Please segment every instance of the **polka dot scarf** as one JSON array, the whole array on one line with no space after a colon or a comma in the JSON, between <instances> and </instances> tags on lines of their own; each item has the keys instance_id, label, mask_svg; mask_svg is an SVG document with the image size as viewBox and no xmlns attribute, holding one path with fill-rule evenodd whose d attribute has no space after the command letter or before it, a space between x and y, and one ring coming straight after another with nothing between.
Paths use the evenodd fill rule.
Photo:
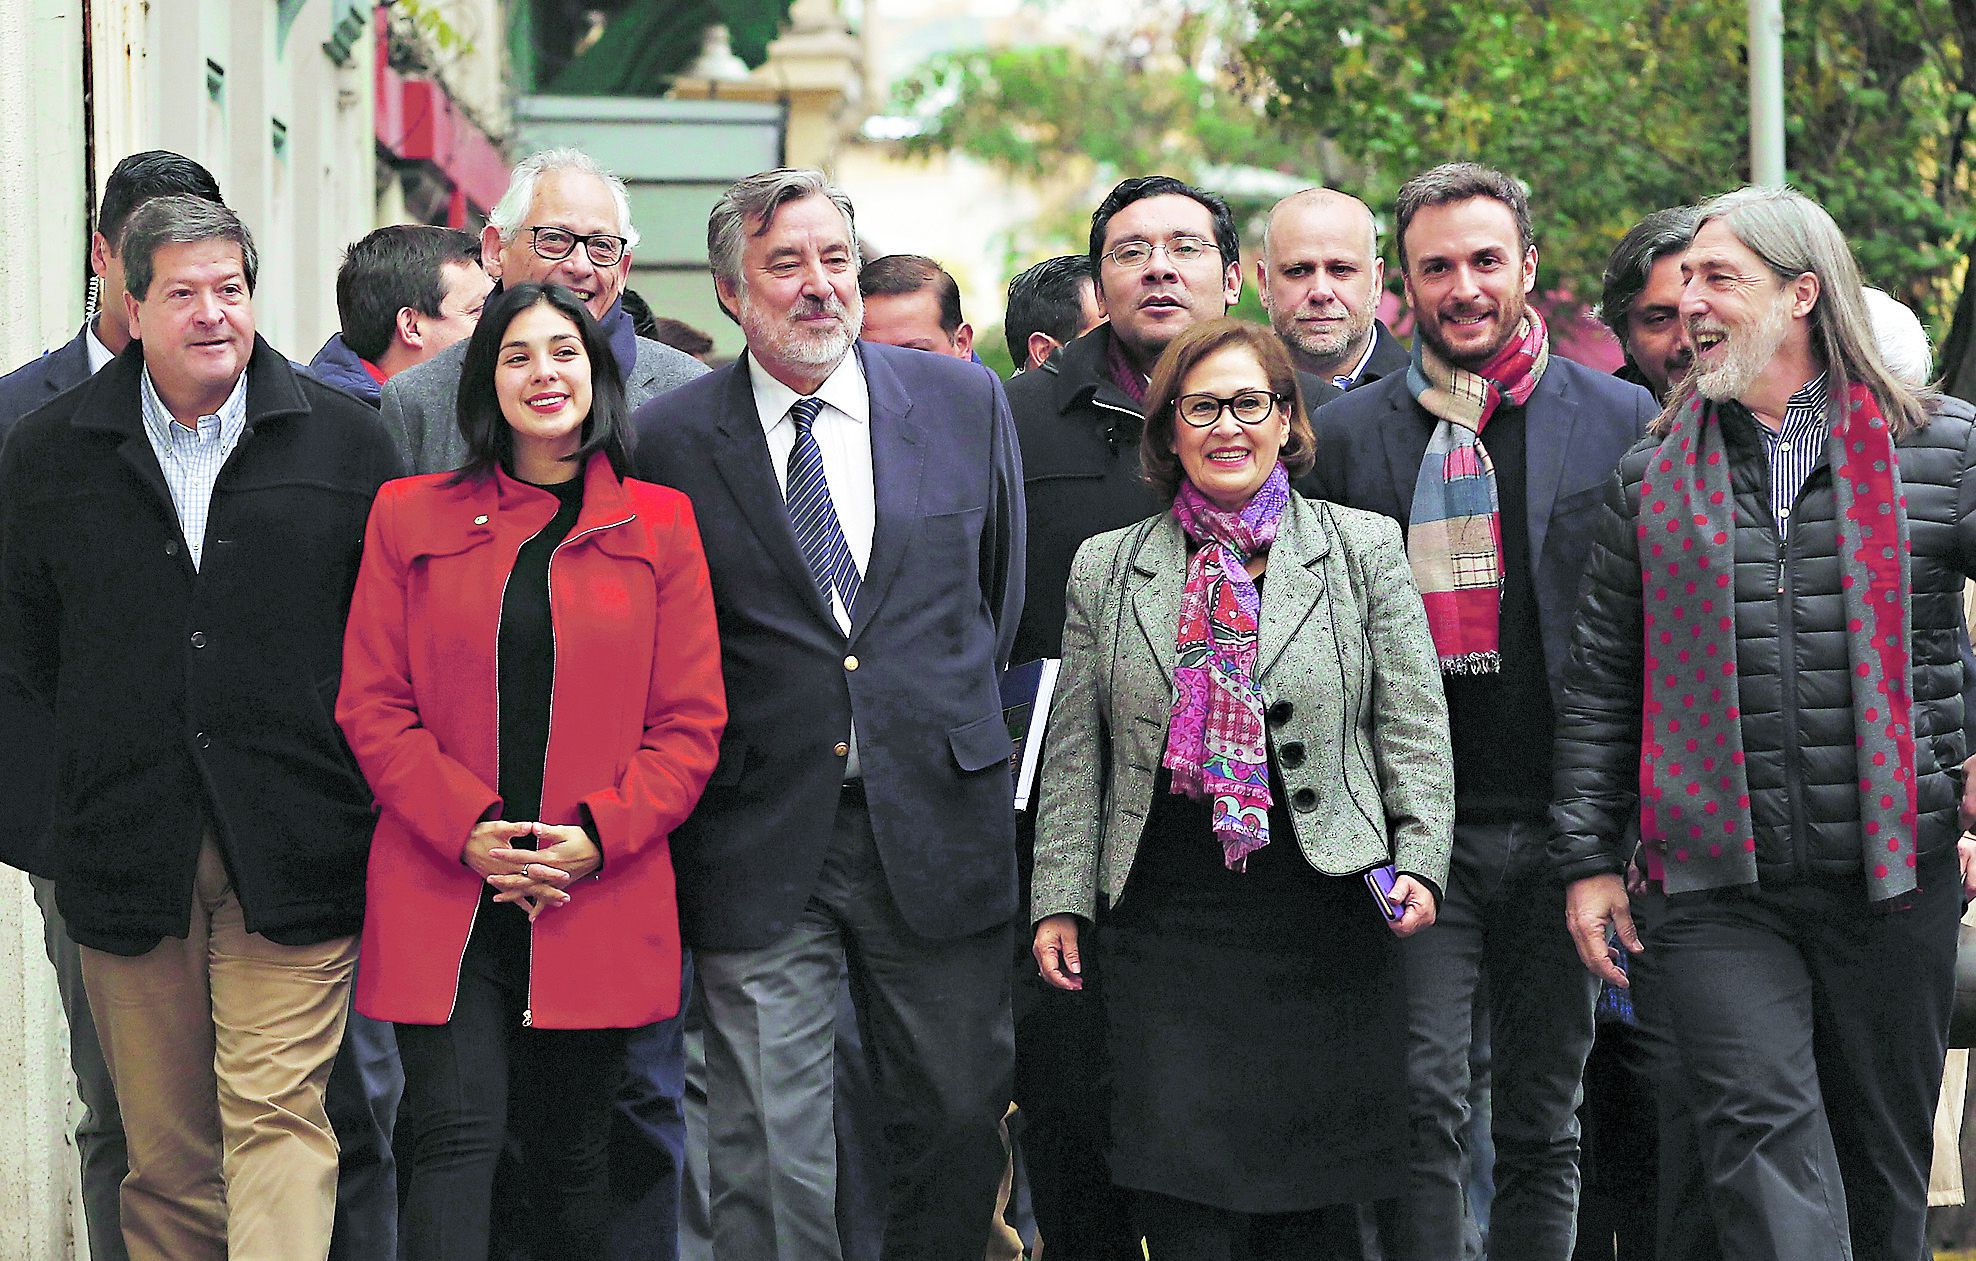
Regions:
<instances>
[{"instance_id":1,"label":"polka dot scarf","mask_svg":"<svg viewBox=\"0 0 1976 1261\"><path fill-rule=\"evenodd\" d=\"M1697 398L1683 410L1651 460L1642 483L1637 533L1643 585L1645 668L1641 786L1642 829L1670 894L1756 884L1756 850L1738 706L1734 577L1735 505L1717 410ZM1910 581L1906 515L1890 428L1866 387L1854 384L1835 411L1831 443L1841 569L1857 756L1863 866L1871 903L1891 904L1915 888L1917 810L1908 629Z\"/></svg>"}]
</instances>

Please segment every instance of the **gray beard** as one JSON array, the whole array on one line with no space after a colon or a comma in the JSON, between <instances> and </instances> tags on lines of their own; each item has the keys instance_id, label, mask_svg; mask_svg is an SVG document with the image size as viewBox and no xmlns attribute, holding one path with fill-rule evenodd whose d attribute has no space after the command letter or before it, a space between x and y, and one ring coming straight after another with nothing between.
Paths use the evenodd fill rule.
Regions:
<instances>
[{"instance_id":1,"label":"gray beard","mask_svg":"<svg viewBox=\"0 0 1976 1261\"><path fill-rule=\"evenodd\" d=\"M1757 323L1730 332L1724 344L1721 359L1713 366L1697 371L1694 376L1696 393L1712 401L1724 401L1739 398L1749 391L1782 344L1788 330L1790 294L1784 291Z\"/></svg>"}]
</instances>

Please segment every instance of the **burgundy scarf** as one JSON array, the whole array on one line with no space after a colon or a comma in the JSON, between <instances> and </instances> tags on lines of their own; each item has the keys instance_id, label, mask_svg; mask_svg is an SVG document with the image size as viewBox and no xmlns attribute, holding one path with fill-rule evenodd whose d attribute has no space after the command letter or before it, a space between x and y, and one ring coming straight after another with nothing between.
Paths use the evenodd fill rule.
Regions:
<instances>
[{"instance_id":1,"label":"burgundy scarf","mask_svg":"<svg viewBox=\"0 0 1976 1261\"><path fill-rule=\"evenodd\" d=\"M1642 483L1637 533L1643 589L1645 689L1640 774L1642 836L1670 894L1756 884L1755 842L1738 703L1734 582L1735 505L1718 409L1697 398L1681 411L1649 463ZM1890 428L1868 389L1855 383L1844 400L1833 399L1832 456L1857 762L1863 866L1871 903L1893 905L1916 886L1917 800L1909 650L1910 580L1906 505Z\"/></svg>"}]
</instances>

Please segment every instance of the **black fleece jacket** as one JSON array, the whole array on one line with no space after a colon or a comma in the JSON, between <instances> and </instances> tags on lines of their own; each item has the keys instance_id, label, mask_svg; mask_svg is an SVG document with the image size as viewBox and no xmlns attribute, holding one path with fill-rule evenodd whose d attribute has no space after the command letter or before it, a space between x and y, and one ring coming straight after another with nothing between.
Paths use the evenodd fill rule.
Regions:
<instances>
[{"instance_id":1,"label":"black fleece jacket","mask_svg":"<svg viewBox=\"0 0 1976 1261\"><path fill-rule=\"evenodd\" d=\"M36 864L56 877L59 907L76 942L99 950L134 955L187 930L198 851L208 828L215 834L252 931L291 945L353 933L361 921L365 861L373 823L369 793L333 720L344 625L370 503L379 484L397 473L396 455L374 409L296 372L280 354L258 338L247 371L247 427L216 481L201 568L196 571L140 414L141 345L17 425L0 457L0 674L40 707L39 729L7 735L53 745L56 782L15 788L52 794L43 860Z\"/></svg>"}]
</instances>

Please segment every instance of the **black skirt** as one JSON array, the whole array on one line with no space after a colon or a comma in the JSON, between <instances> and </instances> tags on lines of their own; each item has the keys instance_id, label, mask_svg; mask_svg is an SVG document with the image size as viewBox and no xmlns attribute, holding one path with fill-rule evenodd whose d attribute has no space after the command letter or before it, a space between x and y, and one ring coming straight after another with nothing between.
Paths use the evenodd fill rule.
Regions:
<instances>
[{"instance_id":1,"label":"black skirt","mask_svg":"<svg viewBox=\"0 0 1976 1261\"><path fill-rule=\"evenodd\" d=\"M1407 1158L1406 1009L1399 947L1360 876L1330 877L1313 870L1299 848L1285 808L1272 806L1269 845L1250 855L1245 873L1227 871L1206 803L1172 795L1163 769L1127 887L1099 926L1097 952L1113 1076L1111 1166L1116 1184L1243 1213L1288 1213L1399 1195L1405 1191ZM1279 804L1286 796L1272 766L1272 797Z\"/></svg>"}]
</instances>

